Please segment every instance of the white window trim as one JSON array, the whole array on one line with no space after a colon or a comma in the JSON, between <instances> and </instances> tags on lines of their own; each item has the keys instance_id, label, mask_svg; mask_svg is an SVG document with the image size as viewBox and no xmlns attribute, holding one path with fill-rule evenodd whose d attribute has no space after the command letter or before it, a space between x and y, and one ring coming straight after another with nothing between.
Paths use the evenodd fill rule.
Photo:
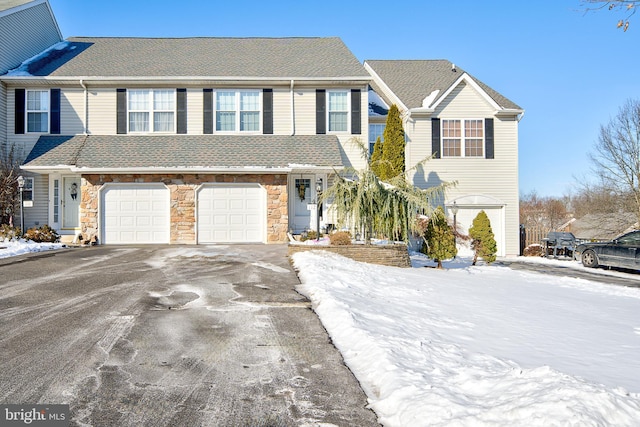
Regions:
<instances>
[{"instance_id":1,"label":"white window trim","mask_svg":"<svg viewBox=\"0 0 640 427\"><path fill-rule=\"evenodd\" d=\"M176 89L170 88L133 88L131 89L127 89L127 98L126 102L127 112L127 133L136 134L177 134L177 93ZM172 91L173 95L173 110L154 110L154 91L166 91L168 90ZM154 131L154 112L173 112L173 131ZM149 115L149 131L132 131L130 128L130 112L147 112ZM132 90L133 91L148 91L149 93L148 108L144 110L133 110L129 109L129 103Z\"/></svg>"},{"instance_id":2,"label":"white window trim","mask_svg":"<svg viewBox=\"0 0 640 427\"><path fill-rule=\"evenodd\" d=\"M442 154L441 158L463 158L478 159L485 158L486 154L486 127L484 118L441 118L440 129L440 149ZM445 139L443 130L445 121L456 121L460 121L461 127L461 156L444 155L444 140ZM478 156L465 156L466 148L465 121L480 121L482 124L483 137L482 135L482 155ZM470 137L467 139L480 139L475 137Z\"/></svg>"},{"instance_id":3,"label":"white window trim","mask_svg":"<svg viewBox=\"0 0 640 427\"><path fill-rule=\"evenodd\" d=\"M263 93L262 89L223 89L213 90L213 132L217 134L262 134L263 130ZM235 92L235 118L234 129L233 131L221 130L217 130L217 115L218 111L217 98L217 94L220 92ZM242 111L255 111L253 110L240 110L241 94L244 93L254 93L254 92L258 93L258 118L259 124L257 130L240 130L240 117Z\"/></svg>"},{"instance_id":4,"label":"white window trim","mask_svg":"<svg viewBox=\"0 0 640 427\"><path fill-rule=\"evenodd\" d=\"M350 90L326 90L326 126L327 134L351 134L351 112L352 110L351 105L351 101ZM347 103L346 111L347 119L347 125L345 131L336 131L330 130L330 115L331 111L329 107L330 105L330 93L346 93Z\"/></svg>"},{"instance_id":5,"label":"white window trim","mask_svg":"<svg viewBox=\"0 0 640 427\"><path fill-rule=\"evenodd\" d=\"M23 201L34 201L35 197L35 185L34 178L32 177L24 177L25 183L22 192ZM25 193L28 191L32 192L31 193L31 198L29 199L25 198ZM30 188L26 183L30 182Z\"/></svg>"},{"instance_id":6,"label":"white window trim","mask_svg":"<svg viewBox=\"0 0 640 427\"><path fill-rule=\"evenodd\" d=\"M25 133L36 134L47 134L50 132L51 110L50 106L51 102L51 94L49 89L26 89L25 92L25 106L24 104L25 110L24 116L25 122ZM44 110L29 110L28 96L29 92L47 92L47 103ZM46 122L46 131L29 131L29 113L46 113L47 117Z\"/></svg>"}]
</instances>

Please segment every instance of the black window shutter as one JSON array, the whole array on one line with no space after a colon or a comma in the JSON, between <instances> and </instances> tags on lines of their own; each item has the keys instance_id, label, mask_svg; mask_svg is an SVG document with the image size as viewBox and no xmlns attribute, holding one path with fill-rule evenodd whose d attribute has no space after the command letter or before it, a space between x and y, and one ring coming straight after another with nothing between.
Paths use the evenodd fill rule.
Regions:
<instances>
[{"instance_id":1,"label":"black window shutter","mask_svg":"<svg viewBox=\"0 0 640 427\"><path fill-rule=\"evenodd\" d=\"M351 134L361 134L361 91L358 89L352 89L351 94Z\"/></svg>"},{"instance_id":2,"label":"black window shutter","mask_svg":"<svg viewBox=\"0 0 640 427\"><path fill-rule=\"evenodd\" d=\"M316 89L316 134L326 134L326 91L323 89Z\"/></svg>"},{"instance_id":3,"label":"black window shutter","mask_svg":"<svg viewBox=\"0 0 640 427\"><path fill-rule=\"evenodd\" d=\"M213 134L213 89L208 89L204 88L203 91L203 100L204 104L203 107L203 121L204 119L203 132L205 134Z\"/></svg>"},{"instance_id":4,"label":"black window shutter","mask_svg":"<svg viewBox=\"0 0 640 427\"><path fill-rule=\"evenodd\" d=\"M494 159L494 118L485 118L485 158L490 159Z\"/></svg>"},{"instance_id":5,"label":"black window shutter","mask_svg":"<svg viewBox=\"0 0 640 427\"><path fill-rule=\"evenodd\" d=\"M25 134L25 89L15 89L15 134Z\"/></svg>"},{"instance_id":6,"label":"black window shutter","mask_svg":"<svg viewBox=\"0 0 640 427\"><path fill-rule=\"evenodd\" d=\"M61 128L60 118L60 100L61 94L60 89L55 88L50 90L50 134L61 134L60 126Z\"/></svg>"},{"instance_id":7,"label":"black window shutter","mask_svg":"<svg viewBox=\"0 0 640 427\"><path fill-rule=\"evenodd\" d=\"M263 89L263 134L273 134L273 89Z\"/></svg>"},{"instance_id":8,"label":"black window shutter","mask_svg":"<svg viewBox=\"0 0 640 427\"><path fill-rule=\"evenodd\" d=\"M178 88L176 93L177 97L176 101L177 105L177 112L176 125L177 127L176 132L179 134L187 134L187 92L186 88Z\"/></svg>"},{"instance_id":9,"label":"black window shutter","mask_svg":"<svg viewBox=\"0 0 640 427\"><path fill-rule=\"evenodd\" d=\"M431 118L432 132L432 152L433 158L439 159L441 155L440 152L441 140L440 136L441 134L440 119L436 118Z\"/></svg>"},{"instance_id":10,"label":"black window shutter","mask_svg":"<svg viewBox=\"0 0 640 427\"><path fill-rule=\"evenodd\" d=\"M127 94L126 89L117 89L117 96L116 100L117 108L117 134L127 134Z\"/></svg>"}]
</instances>

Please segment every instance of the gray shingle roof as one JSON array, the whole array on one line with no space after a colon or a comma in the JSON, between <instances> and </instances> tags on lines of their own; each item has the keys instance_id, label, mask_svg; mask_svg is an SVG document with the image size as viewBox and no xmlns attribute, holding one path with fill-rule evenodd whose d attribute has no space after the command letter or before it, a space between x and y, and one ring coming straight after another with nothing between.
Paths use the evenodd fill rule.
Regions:
<instances>
[{"instance_id":1,"label":"gray shingle roof","mask_svg":"<svg viewBox=\"0 0 640 427\"><path fill-rule=\"evenodd\" d=\"M40 167L73 166L81 168L230 168L280 168L292 165L310 165L326 167L341 166L342 162L341 154L337 137L332 135L307 135L297 136L275 135L91 135L77 135L75 136L41 136L25 161L24 166Z\"/></svg>"},{"instance_id":2,"label":"gray shingle roof","mask_svg":"<svg viewBox=\"0 0 640 427\"><path fill-rule=\"evenodd\" d=\"M30 2L34 0L0 0L0 12L8 10L16 7L21 6Z\"/></svg>"},{"instance_id":3,"label":"gray shingle roof","mask_svg":"<svg viewBox=\"0 0 640 427\"><path fill-rule=\"evenodd\" d=\"M446 60L367 60L366 63L373 69L400 100L409 108L418 108L422 106L422 101L435 90L440 90L440 95L450 87L465 71L456 66L456 72L452 71L452 63ZM519 106L471 75L467 73L497 104L504 108L511 109L522 109ZM378 88L372 85L379 94Z\"/></svg>"},{"instance_id":4,"label":"gray shingle roof","mask_svg":"<svg viewBox=\"0 0 640 427\"><path fill-rule=\"evenodd\" d=\"M191 76L206 77L259 77L263 78L290 77L324 78L349 77L369 78L369 74L339 37L321 38L93 38L77 37L68 39L70 43L63 52L54 52L56 56L29 69L29 73L38 76L135 77L187 77Z\"/></svg>"}]
</instances>

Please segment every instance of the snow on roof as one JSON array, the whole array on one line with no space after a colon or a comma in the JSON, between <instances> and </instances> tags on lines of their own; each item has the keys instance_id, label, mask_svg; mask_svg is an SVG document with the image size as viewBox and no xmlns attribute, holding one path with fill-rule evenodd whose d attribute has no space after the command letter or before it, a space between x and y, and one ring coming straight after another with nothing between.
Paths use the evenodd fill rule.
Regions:
<instances>
[{"instance_id":1,"label":"snow on roof","mask_svg":"<svg viewBox=\"0 0 640 427\"><path fill-rule=\"evenodd\" d=\"M381 97L372 89L368 90L369 104L369 116L386 116L388 112L389 107Z\"/></svg>"},{"instance_id":2,"label":"snow on roof","mask_svg":"<svg viewBox=\"0 0 640 427\"><path fill-rule=\"evenodd\" d=\"M57 43L40 53L24 61L21 65L14 69L8 71L6 75L9 76L32 76L32 70L41 68L45 64L50 62L60 57L68 50L72 50L76 48L76 46L72 46L68 41L62 41Z\"/></svg>"}]
</instances>

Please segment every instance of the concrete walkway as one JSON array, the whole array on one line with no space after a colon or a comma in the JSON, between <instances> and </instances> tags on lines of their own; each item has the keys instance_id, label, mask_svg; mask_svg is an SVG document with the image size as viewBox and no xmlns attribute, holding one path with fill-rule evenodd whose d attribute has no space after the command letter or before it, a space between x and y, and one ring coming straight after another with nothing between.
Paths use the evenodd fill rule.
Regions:
<instances>
[{"instance_id":1,"label":"concrete walkway","mask_svg":"<svg viewBox=\"0 0 640 427\"><path fill-rule=\"evenodd\" d=\"M285 246L257 245L220 246L98 247L58 251L37 256L18 257L0 262L0 360L0 403L70 403L73 425L112 426L378 426L375 415L366 408L367 399L305 299L294 291L298 279L288 263Z\"/></svg>"}]
</instances>

